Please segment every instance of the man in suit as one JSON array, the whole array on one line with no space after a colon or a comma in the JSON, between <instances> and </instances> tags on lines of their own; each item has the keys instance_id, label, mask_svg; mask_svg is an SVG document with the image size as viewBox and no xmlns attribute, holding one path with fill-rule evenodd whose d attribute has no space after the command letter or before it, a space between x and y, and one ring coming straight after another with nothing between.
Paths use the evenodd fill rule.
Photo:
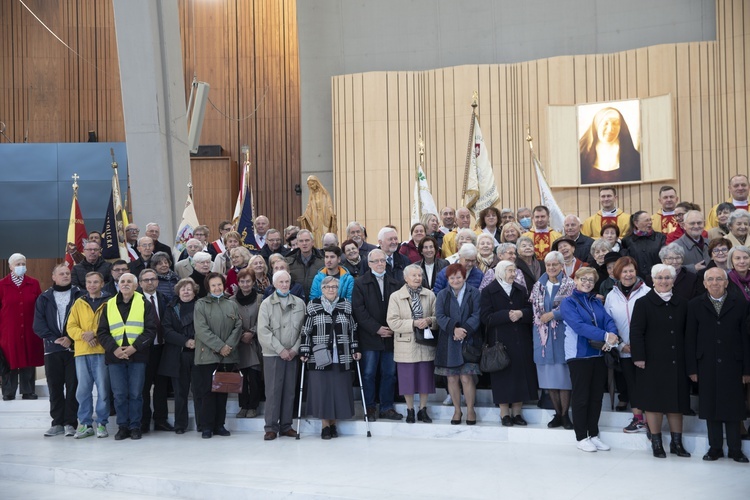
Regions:
<instances>
[{"instance_id":1,"label":"man in suit","mask_svg":"<svg viewBox=\"0 0 750 500\"><path fill-rule=\"evenodd\" d=\"M708 251L708 239L703 235L705 223L703 214L695 210L691 210L684 215L683 222L685 233L674 242L683 248L685 253L683 260L683 265L691 272L697 272L705 268L710 258Z\"/></svg>"},{"instance_id":2,"label":"man in suit","mask_svg":"<svg viewBox=\"0 0 750 500\"><path fill-rule=\"evenodd\" d=\"M699 383L699 417L706 420L708 433L709 449L702 460L714 461L723 456L723 440L722 425L725 429L729 458L741 463L748 463L748 459L741 450L740 423L746 417L744 383L750 383L750 338L748 334L748 317L749 305L740 294L727 293L728 278L725 270L715 267L707 269L704 275L704 283L707 293L699 295L690 302L685 336L686 368L691 381Z\"/></svg>"},{"instance_id":3,"label":"man in suit","mask_svg":"<svg viewBox=\"0 0 750 500\"><path fill-rule=\"evenodd\" d=\"M167 397L169 378L158 374L158 370L164 345L164 336L161 321L167 306L167 300L165 296L156 290L158 283L158 277L154 269L144 269L139 276L139 282L143 295L143 300L151 305L152 318L156 327L156 335L149 351L149 356L146 367L143 389L143 402L141 428L142 433L149 433L152 416L155 430L168 431L174 431L174 427L167 421L168 412L167 403ZM151 390L153 386L153 415L151 405Z\"/></svg>"},{"instance_id":4,"label":"man in suit","mask_svg":"<svg viewBox=\"0 0 750 500\"><path fill-rule=\"evenodd\" d=\"M151 222L146 225L146 235L152 239L154 246L152 253L165 252L172 260L172 252L171 248L167 245L160 242L159 243L160 229L159 223ZM140 245L140 239L139 242Z\"/></svg>"},{"instance_id":5,"label":"man in suit","mask_svg":"<svg viewBox=\"0 0 750 500\"><path fill-rule=\"evenodd\" d=\"M355 281L352 296L353 313L358 325L358 331L362 361L362 381L365 398L365 405L369 421L374 421L376 417L391 420L401 420L404 416L394 410L394 396L396 381L396 366L394 360L393 332L388 326L386 320L390 295L404 285L386 273L386 253L380 249L374 249L368 253L369 270ZM379 389L380 413L377 412L375 391L378 371L380 372Z\"/></svg>"},{"instance_id":6,"label":"man in suit","mask_svg":"<svg viewBox=\"0 0 750 500\"><path fill-rule=\"evenodd\" d=\"M582 234L581 231L582 224L580 219L575 215L570 214L565 217L564 222L564 237L572 240L575 244L574 257L586 263L591 257L590 252L594 239Z\"/></svg>"},{"instance_id":7,"label":"man in suit","mask_svg":"<svg viewBox=\"0 0 750 500\"><path fill-rule=\"evenodd\" d=\"M194 265L193 258L197 252L201 251L203 247L201 241L196 238L190 238L186 243L186 252L187 258L178 261L175 265L175 271L181 279L190 277L194 270Z\"/></svg>"},{"instance_id":8,"label":"man in suit","mask_svg":"<svg viewBox=\"0 0 750 500\"><path fill-rule=\"evenodd\" d=\"M385 253L386 259L386 272L402 285L404 284L404 276L403 272L405 267L411 263L408 257L398 252L400 243L397 231L393 227L385 226L378 232L378 238L379 248Z\"/></svg>"}]
</instances>

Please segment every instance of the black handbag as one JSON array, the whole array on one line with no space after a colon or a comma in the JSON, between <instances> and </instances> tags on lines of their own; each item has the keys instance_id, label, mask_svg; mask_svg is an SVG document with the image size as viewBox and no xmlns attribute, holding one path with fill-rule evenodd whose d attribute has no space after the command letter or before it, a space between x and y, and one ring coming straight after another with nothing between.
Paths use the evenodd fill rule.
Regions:
<instances>
[{"instance_id":1,"label":"black handbag","mask_svg":"<svg viewBox=\"0 0 750 500\"><path fill-rule=\"evenodd\" d=\"M480 371L487 373L491 373L501 371L507 368L510 364L510 359L504 344L495 338L496 341L494 345L490 346L489 344L485 343L482 349L482 354L480 362Z\"/></svg>"},{"instance_id":2,"label":"black handbag","mask_svg":"<svg viewBox=\"0 0 750 500\"><path fill-rule=\"evenodd\" d=\"M481 360L482 354L482 348L475 345L471 342L467 341L465 338L462 342L462 354L464 362L469 363L477 363Z\"/></svg>"},{"instance_id":3,"label":"black handbag","mask_svg":"<svg viewBox=\"0 0 750 500\"><path fill-rule=\"evenodd\" d=\"M437 336L429 329L422 329L414 327L413 332L415 337L415 341L417 344L434 347L437 346ZM430 331L433 338L425 338L425 331Z\"/></svg>"}]
</instances>

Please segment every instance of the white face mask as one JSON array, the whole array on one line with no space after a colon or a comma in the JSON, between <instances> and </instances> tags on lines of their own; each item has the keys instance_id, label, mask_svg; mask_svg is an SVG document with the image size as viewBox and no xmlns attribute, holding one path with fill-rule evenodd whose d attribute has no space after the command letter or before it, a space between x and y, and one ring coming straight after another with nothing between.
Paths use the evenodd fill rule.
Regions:
<instances>
[{"instance_id":1,"label":"white face mask","mask_svg":"<svg viewBox=\"0 0 750 500\"><path fill-rule=\"evenodd\" d=\"M19 266L15 266L14 271L15 274L20 277L24 276L27 270L26 266L24 265L17 265Z\"/></svg>"}]
</instances>

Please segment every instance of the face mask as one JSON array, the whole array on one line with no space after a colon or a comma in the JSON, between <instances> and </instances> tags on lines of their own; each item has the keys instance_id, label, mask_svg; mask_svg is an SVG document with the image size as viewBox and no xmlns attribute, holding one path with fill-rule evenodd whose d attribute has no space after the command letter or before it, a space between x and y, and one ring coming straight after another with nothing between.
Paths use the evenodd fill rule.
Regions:
<instances>
[{"instance_id":1,"label":"face mask","mask_svg":"<svg viewBox=\"0 0 750 500\"><path fill-rule=\"evenodd\" d=\"M26 266L22 265L21 265L14 267L14 272L17 276L21 277L24 276L27 270Z\"/></svg>"},{"instance_id":2,"label":"face mask","mask_svg":"<svg viewBox=\"0 0 750 500\"><path fill-rule=\"evenodd\" d=\"M282 291L276 290L276 294L281 297L286 297L290 294L290 290L284 293L280 292Z\"/></svg>"},{"instance_id":3,"label":"face mask","mask_svg":"<svg viewBox=\"0 0 750 500\"><path fill-rule=\"evenodd\" d=\"M521 226L525 229L530 229L531 227L531 218L529 217L523 217L525 218L521 218L519 222Z\"/></svg>"},{"instance_id":4,"label":"face mask","mask_svg":"<svg viewBox=\"0 0 750 500\"><path fill-rule=\"evenodd\" d=\"M209 294L213 297L218 299L223 296L223 293L217 294L210 293L212 294Z\"/></svg>"},{"instance_id":5,"label":"face mask","mask_svg":"<svg viewBox=\"0 0 750 500\"><path fill-rule=\"evenodd\" d=\"M382 278L386 273L385 271L381 273L376 272L373 270L371 270L372 274L376 277L378 278Z\"/></svg>"}]
</instances>

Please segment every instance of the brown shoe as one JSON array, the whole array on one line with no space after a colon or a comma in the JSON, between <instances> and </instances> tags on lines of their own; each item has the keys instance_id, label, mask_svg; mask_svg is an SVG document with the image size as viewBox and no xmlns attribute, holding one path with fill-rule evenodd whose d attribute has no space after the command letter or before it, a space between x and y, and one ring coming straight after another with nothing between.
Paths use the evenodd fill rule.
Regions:
<instances>
[{"instance_id":1,"label":"brown shoe","mask_svg":"<svg viewBox=\"0 0 750 500\"><path fill-rule=\"evenodd\" d=\"M281 432L280 431L280 436L283 436L295 438L297 437L297 434L294 429L288 429L287 431Z\"/></svg>"},{"instance_id":2,"label":"brown shoe","mask_svg":"<svg viewBox=\"0 0 750 500\"><path fill-rule=\"evenodd\" d=\"M275 432L270 431L265 433L263 439L266 441L270 441L276 439L277 435Z\"/></svg>"}]
</instances>

